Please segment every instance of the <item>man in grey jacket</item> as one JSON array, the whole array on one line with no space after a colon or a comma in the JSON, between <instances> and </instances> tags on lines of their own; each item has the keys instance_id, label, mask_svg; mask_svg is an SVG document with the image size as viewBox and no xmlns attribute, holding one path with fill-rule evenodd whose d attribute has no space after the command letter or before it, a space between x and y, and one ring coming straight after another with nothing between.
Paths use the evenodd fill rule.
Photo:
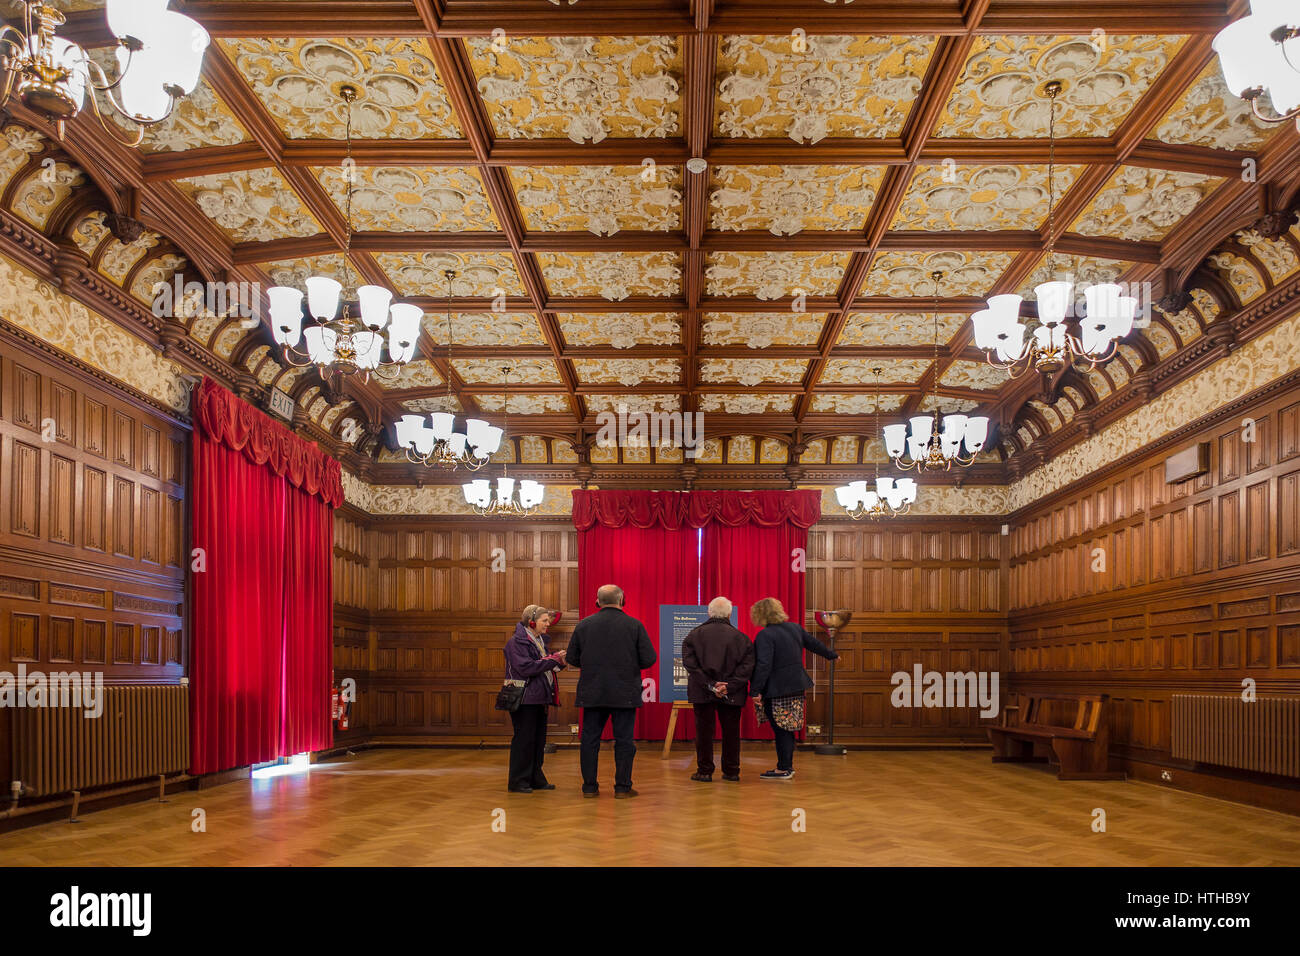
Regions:
<instances>
[{"instance_id":1,"label":"man in grey jacket","mask_svg":"<svg viewBox=\"0 0 1300 956\"><path fill-rule=\"evenodd\" d=\"M642 702L641 672L657 663L657 656L643 624L623 611L624 591L616 585L605 585L597 590L598 611L577 623L567 646L566 664L581 670L576 693L576 704L583 709L580 755L584 797L598 796L597 774L600 740L607 722L612 722L615 741L615 798L636 797L631 778L635 747L633 736L636 713Z\"/></svg>"}]
</instances>

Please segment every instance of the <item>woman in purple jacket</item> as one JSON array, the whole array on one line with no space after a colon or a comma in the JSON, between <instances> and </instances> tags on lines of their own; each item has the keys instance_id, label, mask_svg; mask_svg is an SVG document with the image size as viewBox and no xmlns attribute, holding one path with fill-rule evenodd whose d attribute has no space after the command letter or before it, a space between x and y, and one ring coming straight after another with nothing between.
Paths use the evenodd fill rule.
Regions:
<instances>
[{"instance_id":1,"label":"woman in purple jacket","mask_svg":"<svg viewBox=\"0 0 1300 956\"><path fill-rule=\"evenodd\" d=\"M511 715L514 730L510 749L508 791L516 793L531 793L535 790L553 790L556 786L546 781L542 768L546 739L548 706L558 705L558 684L556 670L564 667L565 651L548 653L544 637L551 623L551 614L546 608L530 604L524 610L512 636L505 645L506 677L525 687L521 704Z\"/></svg>"}]
</instances>

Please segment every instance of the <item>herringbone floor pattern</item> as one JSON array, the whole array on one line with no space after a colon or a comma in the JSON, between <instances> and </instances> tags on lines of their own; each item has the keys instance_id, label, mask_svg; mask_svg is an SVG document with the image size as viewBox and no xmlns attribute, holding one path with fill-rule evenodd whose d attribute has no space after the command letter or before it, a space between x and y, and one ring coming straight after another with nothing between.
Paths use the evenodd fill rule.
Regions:
<instances>
[{"instance_id":1,"label":"herringbone floor pattern","mask_svg":"<svg viewBox=\"0 0 1300 956\"><path fill-rule=\"evenodd\" d=\"M692 783L693 757L683 748L662 762L654 745L642 744L634 777L641 797L623 802L612 799L612 752L601 752L602 796L594 801L580 798L577 751L567 750L547 757L547 773L558 790L519 796L505 792L506 753L502 750L375 750L317 765L308 773L228 785L84 815L80 824L52 823L0 836L0 865L778 865L1294 865L1300 858L1300 820L1287 815L1131 782L1061 782L1042 766L992 766L987 752L856 752L840 758L797 753L794 782L761 782L756 775L773 764L770 752L756 744L744 754L742 783ZM191 832L193 809L206 810L206 833ZM1106 833L1091 830L1095 807L1106 811ZM806 813L806 833L791 830L798 808ZM493 832L494 810L505 810L505 832Z\"/></svg>"}]
</instances>

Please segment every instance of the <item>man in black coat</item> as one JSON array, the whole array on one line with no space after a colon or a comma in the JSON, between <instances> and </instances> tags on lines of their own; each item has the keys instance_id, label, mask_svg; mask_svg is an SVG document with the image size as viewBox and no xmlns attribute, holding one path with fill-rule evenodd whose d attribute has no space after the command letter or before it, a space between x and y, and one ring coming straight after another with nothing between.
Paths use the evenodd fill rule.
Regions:
<instances>
[{"instance_id":1,"label":"man in black coat","mask_svg":"<svg viewBox=\"0 0 1300 956\"><path fill-rule=\"evenodd\" d=\"M722 727L722 769L724 781L738 781L740 769L740 727L747 686L755 664L754 646L745 634L731 624L732 603L726 597L717 597L708 604L709 620L692 630L683 641L682 662L688 672L688 700L693 705L696 727L697 770L690 779L701 782L711 782L714 769L713 740L715 716Z\"/></svg>"},{"instance_id":2,"label":"man in black coat","mask_svg":"<svg viewBox=\"0 0 1300 956\"><path fill-rule=\"evenodd\" d=\"M566 663L581 670L576 693L576 705L584 709L580 753L584 797L598 796L597 774L600 742L607 721L612 721L615 744L615 798L635 797L631 776L636 749L633 739L635 715L642 702L641 672L657 663L657 656L642 622L623 612L624 596L622 589L615 585L604 585L597 592L598 611L580 621L575 627L567 646Z\"/></svg>"}]
</instances>

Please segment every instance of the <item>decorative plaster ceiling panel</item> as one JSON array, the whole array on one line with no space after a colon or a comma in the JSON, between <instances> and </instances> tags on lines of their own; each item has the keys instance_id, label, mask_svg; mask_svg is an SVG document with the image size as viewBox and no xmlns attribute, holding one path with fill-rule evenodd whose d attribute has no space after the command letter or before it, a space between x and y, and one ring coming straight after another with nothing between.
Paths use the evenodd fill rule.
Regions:
<instances>
[{"instance_id":1,"label":"decorative plaster ceiling panel","mask_svg":"<svg viewBox=\"0 0 1300 956\"><path fill-rule=\"evenodd\" d=\"M1071 230L1086 235L1132 240L1159 240L1166 235L1224 180L1218 177L1186 172L1125 166L1119 168L1071 226Z\"/></svg>"},{"instance_id":2,"label":"decorative plaster ceiling panel","mask_svg":"<svg viewBox=\"0 0 1300 956\"><path fill-rule=\"evenodd\" d=\"M596 414L603 412L618 412L621 405L627 413L646 413L658 411L679 411L681 407L680 396L675 394L618 394L584 394L584 400L590 412Z\"/></svg>"},{"instance_id":3,"label":"decorative plaster ceiling panel","mask_svg":"<svg viewBox=\"0 0 1300 956\"><path fill-rule=\"evenodd\" d=\"M816 346L826 317L825 313L772 312L768 313L705 313L702 342L706 346L744 345L752 349L762 349L774 346Z\"/></svg>"},{"instance_id":4,"label":"decorative plaster ceiling panel","mask_svg":"<svg viewBox=\"0 0 1300 956\"><path fill-rule=\"evenodd\" d=\"M729 415L746 415L770 413L791 413L796 396L789 394L773 394L752 392L737 394L716 394L704 393L700 395L700 410L705 413L722 412Z\"/></svg>"},{"instance_id":5,"label":"decorative plaster ceiling panel","mask_svg":"<svg viewBox=\"0 0 1300 956\"><path fill-rule=\"evenodd\" d=\"M523 312L503 313L453 313L449 335L446 312L435 308L422 317L422 328L437 345L445 347L449 342L455 346L469 346L473 347L543 345L546 341L535 315Z\"/></svg>"},{"instance_id":6,"label":"decorative plaster ceiling panel","mask_svg":"<svg viewBox=\"0 0 1300 956\"><path fill-rule=\"evenodd\" d=\"M423 252L417 255L390 252L374 254L375 260L384 271L399 296L423 295L437 299L447 297L448 281L444 274L448 268L458 273L450 285L453 296L492 298L500 295L523 296L525 292L511 256L506 253Z\"/></svg>"},{"instance_id":7,"label":"decorative plaster ceiling panel","mask_svg":"<svg viewBox=\"0 0 1300 956\"><path fill-rule=\"evenodd\" d=\"M29 128L15 124L4 126L3 136L0 140L0 192L4 189L16 172L25 166L33 154L39 153L44 147L44 138Z\"/></svg>"},{"instance_id":8,"label":"decorative plaster ceiling panel","mask_svg":"<svg viewBox=\"0 0 1300 956\"><path fill-rule=\"evenodd\" d=\"M463 412L463 405L455 398L444 394L417 399L402 399L402 407L413 413L450 412L454 414Z\"/></svg>"},{"instance_id":9,"label":"decorative plaster ceiling panel","mask_svg":"<svg viewBox=\"0 0 1300 956\"><path fill-rule=\"evenodd\" d=\"M541 231L589 231L597 235L611 235L625 229L653 231L664 231L679 228L681 203L681 167L657 165L647 166L511 167L509 173L527 229Z\"/></svg>"},{"instance_id":10,"label":"decorative plaster ceiling panel","mask_svg":"<svg viewBox=\"0 0 1300 956\"><path fill-rule=\"evenodd\" d=\"M858 295L865 296L926 297L936 295L935 283L930 274L937 271L943 274L938 285L938 295L945 296L985 295L1014 259L1014 253L939 251L927 253L889 251L877 255Z\"/></svg>"},{"instance_id":11,"label":"decorative plaster ceiling panel","mask_svg":"<svg viewBox=\"0 0 1300 956\"><path fill-rule=\"evenodd\" d=\"M939 381L941 385L957 388L968 388L982 390L996 390L1010 380L1008 373L982 362L964 361L956 361L949 366Z\"/></svg>"},{"instance_id":12,"label":"decorative plaster ceiling panel","mask_svg":"<svg viewBox=\"0 0 1300 956\"><path fill-rule=\"evenodd\" d=\"M778 236L795 234L805 229L828 230L858 230L863 229L884 175L884 167L782 166L763 165L759 166L720 166L715 169L710 199L710 224L713 229L727 231L765 229Z\"/></svg>"},{"instance_id":13,"label":"decorative plaster ceiling panel","mask_svg":"<svg viewBox=\"0 0 1300 956\"><path fill-rule=\"evenodd\" d=\"M567 394L543 393L531 394L509 393L509 414L537 415L550 414L571 414L571 406ZM507 396L502 394L477 395L474 399L483 411L497 413L505 410Z\"/></svg>"},{"instance_id":14,"label":"decorative plaster ceiling panel","mask_svg":"<svg viewBox=\"0 0 1300 956\"><path fill-rule=\"evenodd\" d=\"M257 168L176 180L176 186L193 199L203 213L217 225L228 238L235 242L256 242L316 235L323 230L279 172L273 168Z\"/></svg>"},{"instance_id":15,"label":"decorative plaster ceiling panel","mask_svg":"<svg viewBox=\"0 0 1300 956\"><path fill-rule=\"evenodd\" d=\"M562 296L598 296L615 302L633 295L646 296L675 296L681 291L681 258L674 253L628 253L592 252L588 253L540 253L537 258L550 294Z\"/></svg>"},{"instance_id":16,"label":"decorative plaster ceiling panel","mask_svg":"<svg viewBox=\"0 0 1300 956\"><path fill-rule=\"evenodd\" d=\"M99 273L119 285L124 282L131 268L159 243L158 235L147 231L132 243L124 244L110 236L103 245L97 265Z\"/></svg>"},{"instance_id":17,"label":"decorative plaster ceiling panel","mask_svg":"<svg viewBox=\"0 0 1300 956\"><path fill-rule=\"evenodd\" d=\"M760 299L771 300L800 295L831 295L836 292L851 257L851 253L818 252L718 252L707 255L705 273L707 294L719 296L755 296Z\"/></svg>"},{"instance_id":18,"label":"decorative plaster ceiling panel","mask_svg":"<svg viewBox=\"0 0 1300 956\"><path fill-rule=\"evenodd\" d=\"M665 313L559 313L557 317L565 343L571 346L610 346L621 349L633 348L638 345L679 345L681 341L680 325L676 315Z\"/></svg>"},{"instance_id":19,"label":"decorative plaster ceiling panel","mask_svg":"<svg viewBox=\"0 0 1300 956\"><path fill-rule=\"evenodd\" d=\"M1109 35L1103 32L1093 36L982 36L977 39L935 128L936 138L1047 138L1051 100L1040 90L1045 81L1060 80L1065 85L1057 101L1056 137L1111 137L1141 96L1157 79L1186 38L1177 36Z\"/></svg>"},{"instance_id":20,"label":"decorative plaster ceiling panel","mask_svg":"<svg viewBox=\"0 0 1300 956\"><path fill-rule=\"evenodd\" d=\"M339 96L340 86L351 83L360 93L352 108L353 139L381 139L460 138L462 134L436 70L427 41L415 38L260 38L219 39L217 43L268 110L283 133L290 138L345 139L347 106Z\"/></svg>"},{"instance_id":21,"label":"decorative plaster ceiling panel","mask_svg":"<svg viewBox=\"0 0 1300 956\"><path fill-rule=\"evenodd\" d=\"M763 383L798 384L807 370L808 360L800 359L703 359L700 363L700 381L707 383L736 383L748 386L755 386Z\"/></svg>"},{"instance_id":22,"label":"decorative plaster ceiling panel","mask_svg":"<svg viewBox=\"0 0 1300 956\"><path fill-rule=\"evenodd\" d=\"M836 346L862 346L866 347L931 345L935 339L935 318L932 314L859 312L849 315ZM968 317L964 314L941 312L938 316L938 340L941 344L949 342ZM869 366L872 360L863 359Z\"/></svg>"},{"instance_id":23,"label":"decorative plaster ceiling panel","mask_svg":"<svg viewBox=\"0 0 1300 956\"><path fill-rule=\"evenodd\" d=\"M1080 298L1082 287L1094 284L1116 282L1134 263L1124 261L1057 253L1053 266L1045 255L1016 291L1023 297L1032 299L1034 286L1054 280L1066 280L1074 282Z\"/></svg>"},{"instance_id":24,"label":"decorative plaster ceiling panel","mask_svg":"<svg viewBox=\"0 0 1300 956\"><path fill-rule=\"evenodd\" d=\"M789 136L799 142L817 142L826 137L879 138L898 136L919 91L937 41L933 36L795 36L735 36L719 38L714 126L716 137L771 138Z\"/></svg>"},{"instance_id":25,"label":"decorative plaster ceiling panel","mask_svg":"<svg viewBox=\"0 0 1300 956\"><path fill-rule=\"evenodd\" d=\"M285 260L265 264L261 267L268 275L273 285L289 286L306 292L306 279L314 275L319 275L335 279L343 285L342 296L351 301L356 301L356 286L363 284L355 269L344 269L344 258L340 253L322 256Z\"/></svg>"},{"instance_id":26,"label":"decorative plaster ceiling panel","mask_svg":"<svg viewBox=\"0 0 1300 956\"><path fill-rule=\"evenodd\" d=\"M891 225L892 229L934 232L980 230L1037 230L1047 221L1049 206L1048 169L1047 165L946 166L941 164L918 166ZM1084 166L1058 166L1054 172L1054 190L1058 200L1076 180Z\"/></svg>"},{"instance_id":27,"label":"decorative plaster ceiling panel","mask_svg":"<svg viewBox=\"0 0 1300 956\"><path fill-rule=\"evenodd\" d=\"M502 369L508 366L512 369L509 378L512 387L519 384L560 384L561 380L554 361L550 359L531 358L512 360L505 357L498 359L458 359L453 361L452 367L465 383L503 385L507 378Z\"/></svg>"},{"instance_id":28,"label":"decorative plaster ceiling panel","mask_svg":"<svg viewBox=\"0 0 1300 956\"><path fill-rule=\"evenodd\" d=\"M681 361L674 359L574 359L573 365L579 384L618 384L629 387L645 383L676 384L681 381Z\"/></svg>"},{"instance_id":29,"label":"decorative plaster ceiling panel","mask_svg":"<svg viewBox=\"0 0 1300 956\"><path fill-rule=\"evenodd\" d=\"M832 359L827 362L821 379L823 383L842 384L875 385L877 380L874 369L880 368L879 382L884 385L912 384L918 381L932 364L930 359L886 359L874 357L868 360L852 359Z\"/></svg>"},{"instance_id":30,"label":"decorative plaster ceiling panel","mask_svg":"<svg viewBox=\"0 0 1300 956\"><path fill-rule=\"evenodd\" d=\"M603 141L606 137L623 138L666 137L680 135L682 108L681 94L682 54L676 37L470 37L465 42L480 92L497 136L512 139L567 138L578 143Z\"/></svg>"},{"instance_id":31,"label":"decorative plaster ceiling panel","mask_svg":"<svg viewBox=\"0 0 1300 956\"><path fill-rule=\"evenodd\" d=\"M499 227L476 168L449 167L349 166L354 177L352 207L353 224L356 231L428 232L461 231L498 231ZM346 210L347 183L343 166L313 167L313 172L342 216Z\"/></svg>"},{"instance_id":32,"label":"decorative plaster ceiling panel","mask_svg":"<svg viewBox=\"0 0 1300 956\"><path fill-rule=\"evenodd\" d=\"M1152 132L1152 138L1166 143L1196 145L1219 149L1254 150L1266 143L1284 124L1266 124L1255 118L1249 104L1229 91L1223 79L1221 66L1217 57L1212 60L1194 83L1183 94ZM1260 108L1267 116L1271 107L1267 92L1261 98Z\"/></svg>"},{"instance_id":33,"label":"decorative plaster ceiling panel","mask_svg":"<svg viewBox=\"0 0 1300 956\"><path fill-rule=\"evenodd\" d=\"M812 413L844 415L871 415L876 409L878 400L880 413L897 412L901 407L908 396L901 394L880 394L819 392L814 396L811 407Z\"/></svg>"},{"instance_id":34,"label":"decorative plaster ceiling panel","mask_svg":"<svg viewBox=\"0 0 1300 956\"><path fill-rule=\"evenodd\" d=\"M425 358L418 358L398 368L396 377L375 376L374 380L387 390L396 390L444 386L445 381L432 362Z\"/></svg>"},{"instance_id":35,"label":"decorative plaster ceiling panel","mask_svg":"<svg viewBox=\"0 0 1300 956\"><path fill-rule=\"evenodd\" d=\"M43 165L39 171L30 171L14 190L10 202L10 207L18 216L39 229L43 229L51 214L72 192L74 188L85 182L85 175L79 168L64 162L53 161L48 165Z\"/></svg>"},{"instance_id":36,"label":"decorative plaster ceiling panel","mask_svg":"<svg viewBox=\"0 0 1300 956\"><path fill-rule=\"evenodd\" d=\"M926 395L919 404L920 411L926 413L938 410L941 414L960 413L967 413L977 408L981 403L971 400L940 395L936 399L935 395Z\"/></svg>"},{"instance_id":37,"label":"decorative plaster ceiling panel","mask_svg":"<svg viewBox=\"0 0 1300 956\"><path fill-rule=\"evenodd\" d=\"M1274 283L1281 281L1300 269L1300 260L1295 249L1284 237L1274 240L1266 239L1252 229L1237 233L1234 237L1241 245L1245 246L1264 267Z\"/></svg>"}]
</instances>

